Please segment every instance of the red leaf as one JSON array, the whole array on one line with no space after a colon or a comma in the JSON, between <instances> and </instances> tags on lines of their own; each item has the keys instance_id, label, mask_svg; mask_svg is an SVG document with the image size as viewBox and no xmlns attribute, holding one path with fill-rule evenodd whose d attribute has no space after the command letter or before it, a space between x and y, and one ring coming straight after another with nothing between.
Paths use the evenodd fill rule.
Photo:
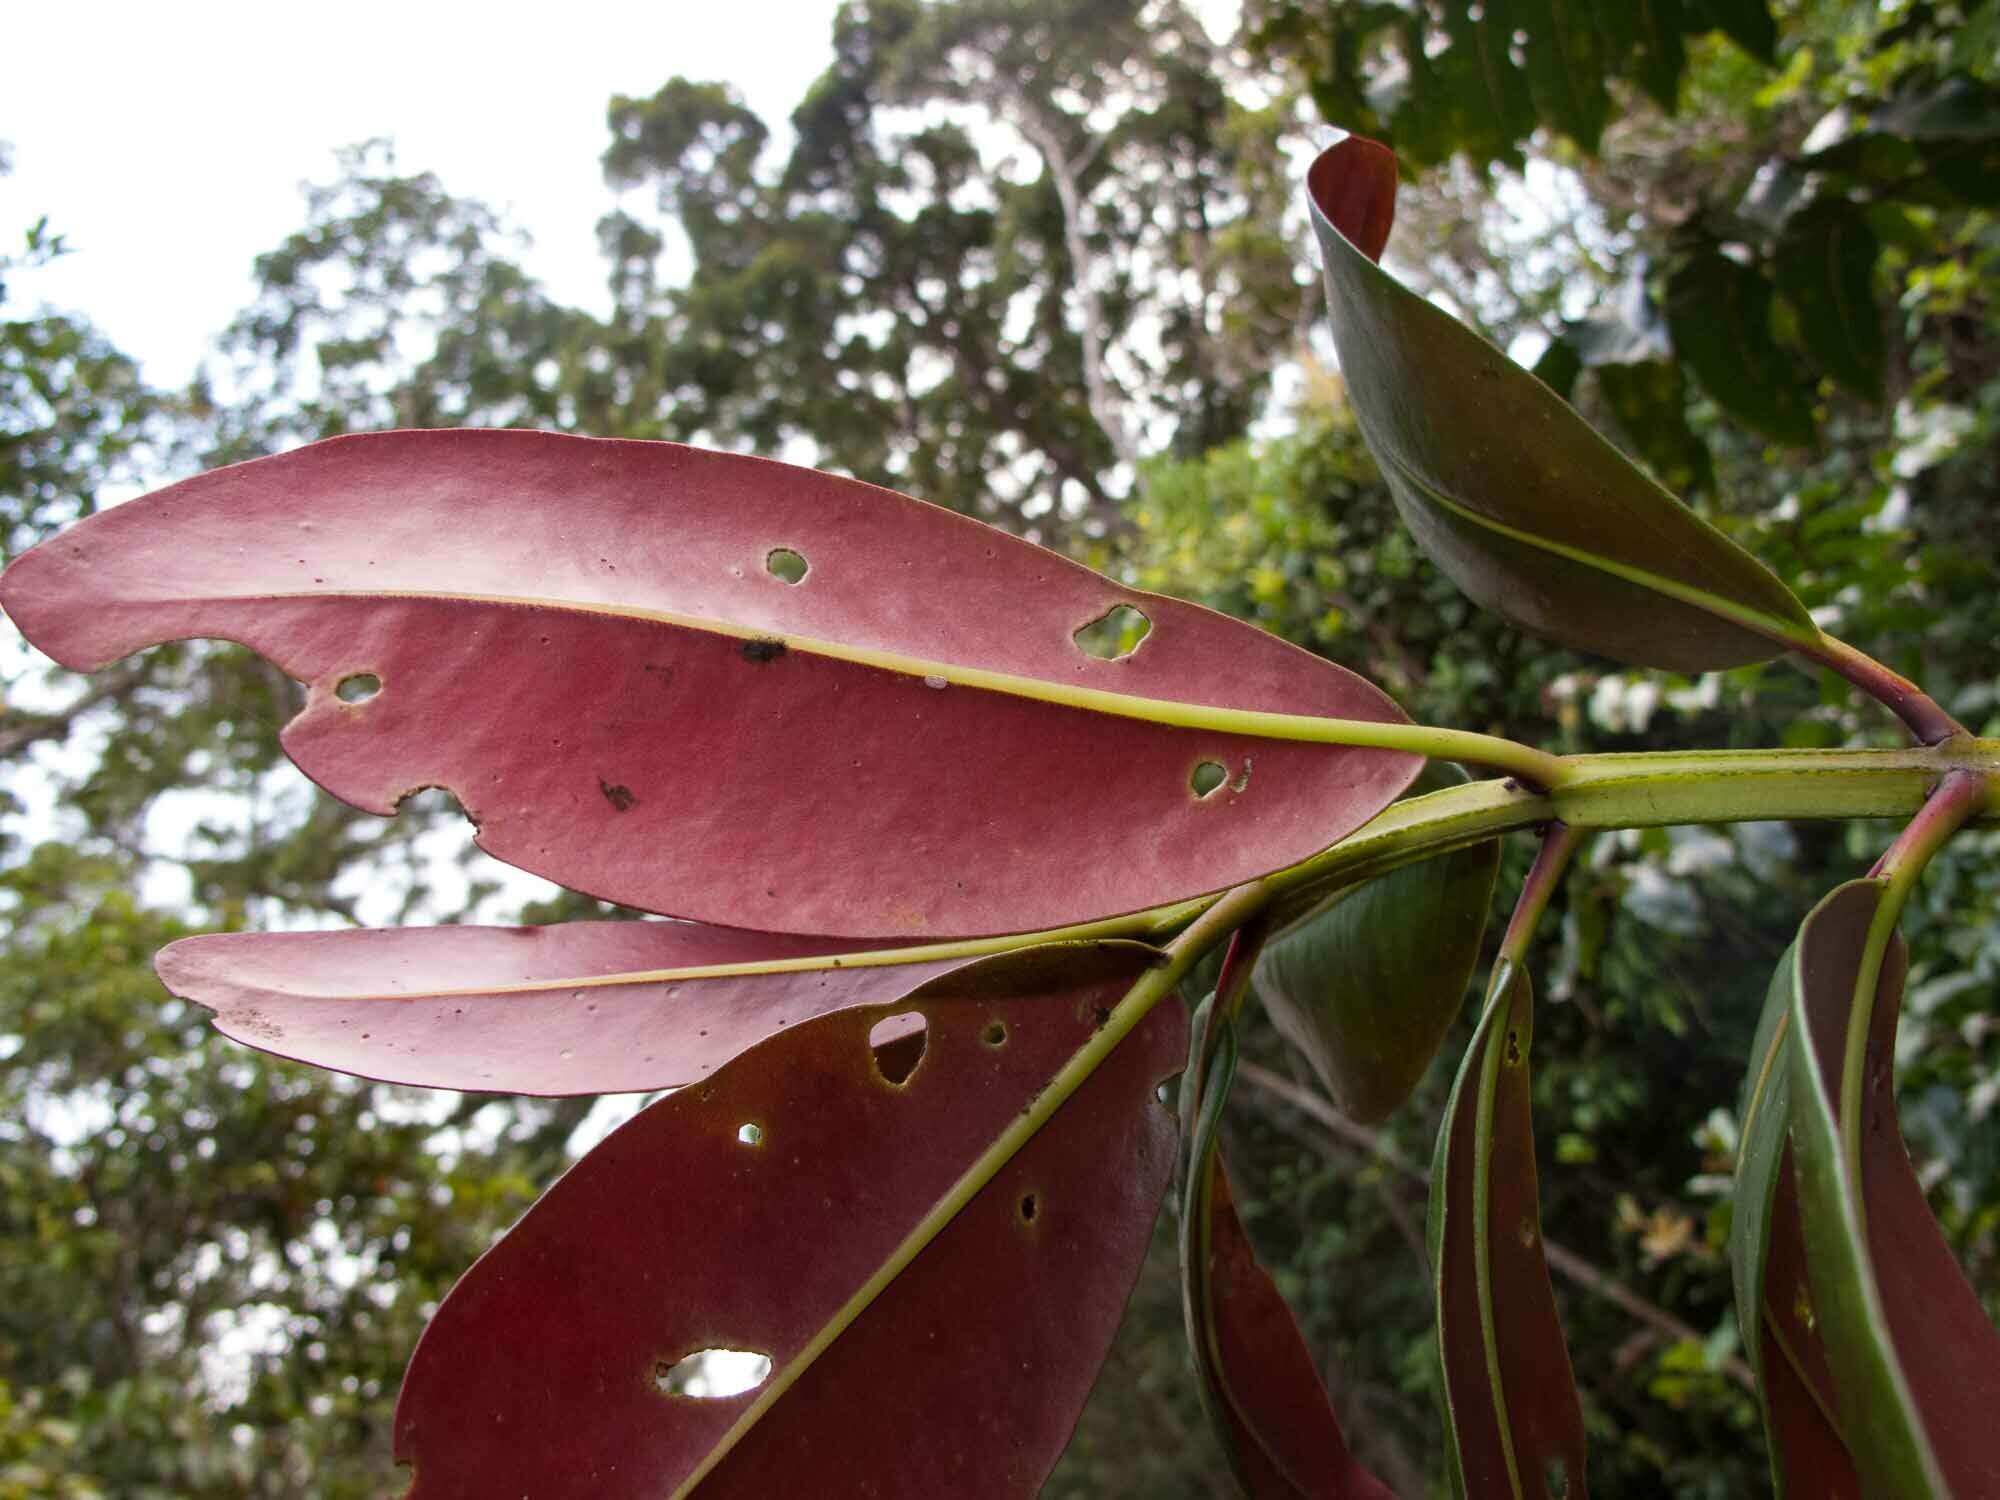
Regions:
<instances>
[{"instance_id":1,"label":"red leaf","mask_svg":"<svg viewBox=\"0 0 2000 1500\"><path fill-rule=\"evenodd\" d=\"M1540 1230L1528 1060L1534 1003L1526 972L1510 967L1496 971L1488 1005L1454 1086L1433 1184L1433 1271L1438 1293L1438 1327L1451 1424L1468 1497L1540 1495L1548 1472L1561 1471L1571 1500L1585 1495L1585 1441L1580 1406L1554 1299Z\"/></svg>"},{"instance_id":2,"label":"red leaf","mask_svg":"<svg viewBox=\"0 0 2000 1500\"><path fill-rule=\"evenodd\" d=\"M22 631L65 665L93 669L152 642L204 634L246 642L310 687L283 743L307 775L353 804L384 815L421 786L451 788L489 853L578 889L645 909L767 930L909 937L1031 930L1126 912L1233 885L1330 845L1388 804L1421 764L1413 755L1292 743L1154 723L1044 700L1077 689L1227 708L1402 722L1397 708L1364 681L1254 628L1178 601L1137 593L969 519L857 482L738 455L516 431L395 432L339 439L211 473L95 516L15 562L0 593ZM1144 613L1152 631L1129 657L1104 661L1071 638L1119 604ZM1189 782L1204 761L1224 767L1226 782L1205 798ZM788 584L768 561L785 550L805 560L804 579Z\"/></svg>"},{"instance_id":3,"label":"red leaf","mask_svg":"<svg viewBox=\"0 0 2000 1500\"><path fill-rule=\"evenodd\" d=\"M1884 958L1866 1046L1861 1104L1861 1197L1865 1207L1867 1270L1874 1277L1893 1350L1941 1473L1956 1495L2000 1495L2000 1446L1994 1424L2000 1409L2000 1336L1968 1282L1926 1201L1901 1133L1894 1093L1894 1052L1908 950L1898 935ZM1799 982L1811 1045L1830 1097L1840 1098L1846 1031L1869 925L1883 896L1881 882L1857 880L1834 891L1809 918L1798 945ZM1858 1398L1840 1408L1854 1448L1871 1441ZM1804 1230L1817 1305L1834 1293L1817 1282L1837 1268L1818 1264L1810 1224ZM1831 1373L1837 1390L1842 1372L1837 1364Z\"/></svg>"},{"instance_id":4,"label":"red leaf","mask_svg":"<svg viewBox=\"0 0 2000 1500\"><path fill-rule=\"evenodd\" d=\"M1760 1388L1773 1447L1774 1471L1786 1500L1862 1500L1860 1481L1836 1427L1832 1372L1812 1314L1805 1246L1801 1232L1796 1179L1787 1144L1773 1195L1762 1301Z\"/></svg>"},{"instance_id":5,"label":"red leaf","mask_svg":"<svg viewBox=\"0 0 2000 1500\"><path fill-rule=\"evenodd\" d=\"M1372 261L1379 261L1393 227L1399 173L1394 152L1382 143L1351 135L1319 155L1308 170L1308 189L1314 202L1331 225Z\"/></svg>"},{"instance_id":6,"label":"red leaf","mask_svg":"<svg viewBox=\"0 0 2000 1500\"><path fill-rule=\"evenodd\" d=\"M1295 1318L1255 1253L1237 1214L1220 1154L1213 1158L1208 1280L1210 1322L1226 1401L1224 1420L1232 1426L1236 1453L1243 1460L1253 1500L1394 1500L1393 1493L1350 1454Z\"/></svg>"},{"instance_id":7,"label":"red leaf","mask_svg":"<svg viewBox=\"0 0 2000 1500\"><path fill-rule=\"evenodd\" d=\"M1029 997L925 999L926 1051L902 1085L880 1077L867 1037L884 1007L825 1016L772 1037L705 1082L651 1106L578 1163L448 1296L415 1354L397 1412L397 1455L416 1467L411 1500L477 1500L529 1492L539 1500L660 1500L718 1458L698 1487L703 1499L844 1493L916 1497L1032 1495L1060 1454L1116 1327L1172 1168L1175 1128L1154 1087L1181 1066L1187 1039L1176 1007L1157 1010L842 1332L836 1317L1087 1038L1137 970L1128 959L1120 972ZM764 1385L736 1397L663 1395L657 1375L692 1351L720 1347L765 1353L773 1363ZM747 1123L762 1131L753 1145L738 1138Z\"/></svg>"},{"instance_id":8,"label":"red leaf","mask_svg":"<svg viewBox=\"0 0 2000 1500\"><path fill-rule=\"evenodd\" d=\"M176 942L160 952L155 965L170 991L214 1009L216 1027L235 1039L281 1056L391 1082L476 1091L550 1095L647 1091L696 1081L773 1032L837 1010L904 999L945 974L995 966L1018 978L1024 956L948 958L917 963L665 977L658 972L773 963L853 952L859 943L660 922L581 922L539 927L473 927L201 936ZM1075 960L1079 945L1053 945L1042 951L1050 964Z\"/></svg>"}]
</instances>

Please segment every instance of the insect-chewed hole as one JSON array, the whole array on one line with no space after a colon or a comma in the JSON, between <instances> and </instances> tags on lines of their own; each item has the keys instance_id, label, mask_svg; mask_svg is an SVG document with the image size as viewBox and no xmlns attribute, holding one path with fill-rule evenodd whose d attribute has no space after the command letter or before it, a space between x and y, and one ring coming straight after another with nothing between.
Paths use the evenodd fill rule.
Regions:
<instances>
[{"instance_id":1,"label":"insect-chewed hole","mask_svg":"<svg viewBox=\"0 0 2000 1500\"><path fill-rule=\"evenodd\" d=\"M1020 1219L1024 1224L1033 1223L1039 1215L1038 1195L1031 1192L1022 1196L1018 1204L1018 1212Z\"/></svg>"},{"instance_id":2,"label":"insect-chewed hole","mask_svg":"<svg viewBox=\"0 0 2000 1500\"><path fill-rule=\"evenodd\" d=\"M788 585L795 585L803 581L809 570L808 560L801 553L789 548L780 547L772 549L767 555L764 565L770 574Z\"/></svg>"},{"instance_id":3,"label":"insect-chewed hole","mask_svg":"<svg viewBox=\"0 0 2000 1500\"><path fill-rule=\"evenodd\" d=\"M1569 1494L1568 1473L1561 1459L1555 1458L1545 1460L1543 1477L1546 1494L1550 1500L1565 1500Z\"/></svg>"},{"instance_id":4,"label":"insect-chewed hole","mask_svg":"<svg viewBox=\"0 0 2000 1500\"><path fill-rule=\"evenodd\" d=\"M770 1356L758 1352L720 1348L708 1348L692 1352L676 1362L660 1361L654 1367L655 1386L664 1395L704 1399L732 1397L756 1388L767 1379L772 1367Z\"/></svg>"},{"instance_id":5,"label":"insect-chewed hole","mask_svg":"<svg viewBox=\"0 0 2000 1500\"><path fill-rule=\"evenodd\" d=\"M1207 798L1216 792L1225 784L1227 777L1226 769L1220 762L1205 760L1196 765L1190 777L1189 784L1191 789L1198 798Z\"/></svg>"},{"instance_id":6,"label":"insect-chewed hole","mask_svg":"<svg viewBox=\"0 0 2000 1500\"><path fill-rule=\"evenodd\" d=\"M1129 605L1119 604L1073 632L1072 638L1079 649L1091 656L1106 660L1116 660L1131 655L1149 634L1152 628L1151 621L1143 612Z\"/></svg>"},{"instance_id":7,"label":"insect-chewed hole","mask_svg":"<svg viewBox=\"0 0 2000 1500\"><path fill-rule=\"evenodd\" d=\"M911 1011L889 1016L875 1023L868 1035L876 1070L886 1082L898 1086L906 1084L923 1059L927 1046L927 1024L921 1012Z\"/></svg>"},{"instance_id":8,"label":"insect-chewed hole","mask_svg":"<svg viewBox=\"0 0 2000 1500\"><path fill-rule=\"evenodd\" d=\"M1004 1022L996 1019L988 1024L982 1031L981 1040L987 1046L996 1048L1005 1045L1008 1039L1008 1028Z\"/></svg>"},{"instance_id":9,"label":"insect-chewed hole","mask_svg":"<svg viewBox=\"0 0 2000 1500\"><path fill-rule=\"evenodd\" d=\"M335 694L341 701L352 704L366 702L380 692L382 685L380 677L371 673L352 673L341 678L335 688Z\"/></svg>"},{"instance_id":10,"label":"insect-chewed hole","mask_svg":"<svg viewBox=\"0 0 2000 1500\"><path fill-rule=\"evenodd\" d=\"M744 1145L755 1146L760 1145L764 1138L764 1132L761 1126L753 1122L746 1122L740 1125L736 1133L736 1140Z\"/></svg>"}]
</instances>

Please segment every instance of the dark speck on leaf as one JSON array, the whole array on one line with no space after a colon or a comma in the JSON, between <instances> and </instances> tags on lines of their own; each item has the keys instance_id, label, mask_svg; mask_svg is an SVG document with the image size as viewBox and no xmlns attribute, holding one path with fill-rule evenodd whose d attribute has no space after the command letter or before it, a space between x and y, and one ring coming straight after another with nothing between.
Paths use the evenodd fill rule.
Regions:
<instances>
[{"instance_id":1,"label":"dark speck on leaf","mask_svg":"<svg viewBox=\"0 0 2000 1500\"><path fill-rule=\"evenodd\" d=\"M622 813L630 809L638 800L627 786L609 783L601 775L598 779L599 790L616 811Z\"/></svg>"},{"instance_id":2,"label":"dark speck on leaf","mask_svg":"<svg viewBox=\"0 0 2000 1500\"><path fill-rule=\"evenodd\" d=\"M782 640L774 639L756 639L745 641L741 648L741 653L746 660L756 663L767 663L783 656L787 648Z\"/></svg>"}]
</instances>

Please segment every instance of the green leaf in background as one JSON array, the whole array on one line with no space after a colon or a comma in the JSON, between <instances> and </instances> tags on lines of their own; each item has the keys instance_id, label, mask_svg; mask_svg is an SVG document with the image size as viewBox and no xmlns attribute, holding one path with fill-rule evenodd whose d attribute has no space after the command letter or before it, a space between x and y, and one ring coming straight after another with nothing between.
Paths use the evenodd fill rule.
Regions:
<instances>
[{"instance_id":1,"label":"green leaf in background","mask_svg":"<svg viewBox=\"0 0 2000 1500\"><path fill-rule=\"evenodd\" d=\"M1689 18L1723 33L1752 56L1769 66L1776 63L1777 27L1766 0L1684 0Z\"/></svg>"},{"instance_id":2,"label":"green leaf in background","mask_svg":"<svg viewBox=\"0 0 2000 1500\"><path fill-rule=\"evenodd\" d=\"M1729 1244L1738 1315L1747 1357L1757 1375L1771 1461L1774 1492L1782 1500L1859 1500L1858 1480L1832 1416L1832 1380L1812 1309L1789 1138L1791 1078L1787 1049L1797 945L1781 958L1761 1017L1739 1113L1742 1125Z\"/></svg>"},{"instance_id":3,"label":"green leaf in background","mask_svg":"<svg viewBox=\"0 0 2000 1500\"><path fill-rule=\"evenodd\" d=\"M1524 55L1532 94L1545 119L1594 154L1610 113L1610 99L1604 84L1605 69L1602 44L1593 15L1594 7L1585 0L1517 0L1514 19L1525 32Z\"/></svg>"},{"instance_id":4,"label":"green leaf in background","mask_svg":"<svg viewBox=\"0 0 2000 1500\"><path fill-rule=\"evenodd\" d=\"M1689 425L1686 410L1686 384L1679 365L1667 360L1600 365L1594 372L1598 391L1624 438L1661 480L1678 491L1714 490L1713 468L1708 449Z\"/></svg>"},{"instance_id":5,"label":"green leaf in background","mask_svg":"<svg viewBox=\"0 0 2000 1500\"><path fill-rule=\"evenodd\" d=\"M1255 969L1255 986L1275 1025L1307 1058L1342 1111L1361 1121L1379 1121L1405 1102L1460 1012L1485 930L1499 861L1499 842L1490 841L1402 868L1335 894L1267 944ZM1412 786L1416 795L1466 781L1457 768L1433 762Z\"/></svg>"},{"instance_id":6,"label":"green leaf in background","mask_svg":"<svg viewBox=\"0 0 2000 1500\"><path fill-rule=\"evenodd\" d=\"M1821 198L1790 220L1772 266L1779 291L1797 311L1799 333L1810 355L1826 373L1856 395L1872 401L1882 398L1887 353L1880 310L1875 297L1874 277L1881 246L1863 211L1841 199Z\"/></svg>"},{"instance_id":7,"label":"green leaf in background","mask_svg":"<svg viewBox=\"0 0 2000 1500\"><path fill-rule=\"evenodd\" d=\"M1380 144L1351 136L1315 161L1308 178L1339 357L1357 417L1407 524L1434 561L1473 599L1515 623L1559 642L1636 664L1692 672L1768 659L1781 646L1814 642L1819 635L1802 605L1773 574L1650 480L1550 390L1456 320L1404 287L1376 265L1394 216L1395 156Z\"/></svg>"},{"instance_id":8,"label":"green leaf in background","mask_svg":"<svg viewBox=\"0 0 2000 1500\"><path fill-rule=\"evenodd\" d=\"M1888 886L1881 880L1860 880L1838 887L1805 920L1796 946L1785 1049L1800 1210L1816 1325L1834 1371L1837 1419L1867 1494L1907 1499L2000 1494L2000 1445L1994 1442L1994 1417L2000 1410L2000 1339L1933 1219L1901 1138L1894 1098L1894 1041L1907 959L1900 938L1892 938L1867 1001L1870 936ZM1867 1030L1861 1085L1852 1098L1842 1099L1848 1035L1857 1026Z\"/></svg>"},{"instance_id":9,"label":"green leaf in background","mask_svg":"<svg viewBox=\"0 0 2000 1500\"><path fill-rule=\"evenodd\" d=\"M1680 82L1686 66L1686 51L1682 33L1688 27L1681 0L1627 0L1597 7L1599 21L1621 70L1634 79L1661 108L1671 113L1677 106Z\"/></svg>"},{"instance_id":10,"label":"green leaf in background","mask_svg":"<svg viewBox=\"0 0 2000 1500\"><path fill-rule=\"evenodd\" d=\"M1771 328L1773 287L1761 274L1712 249L1694 255L1680 265L1668 282L1667 313L1675 349L1716 403L1763 435L1792 446L1810 445L1817 436L1808 381L1795 360L1778 345Z\"/></svg>"},{"instance_id":11,"label":"green leaf in background","mask_svg":"<svg viewBox=\"0 0 2000 1500\"><path fill-rule=\"evenodd\" d=\"M1551 1288L1540 1227L1528 1066L1533 1017L1532 987L1524 971L1504 962L1496 967L1486 1008L1453 1088L1439 1139L1432 1181L1428 1232L1448 1426L1457 1463L1456 1493L1474 1500L1541 1500L1552 1494L1579 1500L1585 1495L1585 1441L1581 1411Z\"/></svg>"}]
</instances>

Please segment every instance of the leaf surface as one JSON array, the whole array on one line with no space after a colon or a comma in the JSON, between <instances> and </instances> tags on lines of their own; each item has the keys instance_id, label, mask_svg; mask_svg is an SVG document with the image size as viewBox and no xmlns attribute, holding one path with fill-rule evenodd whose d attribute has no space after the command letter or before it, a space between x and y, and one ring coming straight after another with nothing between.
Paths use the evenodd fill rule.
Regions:
<instances>
[{"instance_id":1,"label":"leaf surface","mask_svg":"<svg viewBox=\"0 0 2000 1500\"><path fill-rule=\"evenodd\" d=\"M1363 434L1381 465L1403 517L1427 553L1473 599L1519 625L1575 647L1643 665L1693 672L1767 659L1787 644L1817 641L1817 631L1803 607L1774 575L1651 481L1549 389L1446 313L1411 292L1376 266L1393 218L1396 172L1393 154L1377 143L1352 136L1318 157L1309 174L1314 223L1321 244L1339 359Z\"/></svg>"},{"instance_id":2,"label":"leaf surface","mask_svg":"<svg viewBox=\"0 0 2000 1500\"><path fill-rule=\"evenodd\" d=\"M460 925L421 929L209 935L182 940L161 951L155 964L169 991L211 1008L219 1031L268 1053L389 1082L473 1091L550 1095L648 1091L695 1082L773 1032L839 1010L909 999L943 977L982 967L1017 972L1022 959L968 956L852 967L842 961L862 944L671 922L619 921L508 928ZM1051 970L1073 957L1091 958L1091 944L1036 949Z\"/></svg>"},{"instance_id":3,"label":"leaf surface","mask_svg":"<svg viewBox=\"0 0 2000 1500\"><path fill-rule=\"evenodd\" d=\"M1866 400L1881 399L1888 351L1873 283L1881 244L1862 210L1837 198L1821 198L1794 217L1787 226L1773 265L1777 288L1798 312L1799 335L1816 363L1842 385Z\"/></svg>"},{"instance_id":4,"label":"leaf surface","mask_svg":"<svg viewBox=\"0 0 2000 1500\"><path fill-rule=\"evenodd\" d=\"M1761 273L1713 249L1691 256L1674 271L1667 288L1667 314L1676 352L1716 403L1768 438L1796 447L1811 444L1816 436L1810 380L1797 361L1778 345L1771 326L1774 289Z\"/></svg>"},{"instance_id":5,"label":"leaf surface","mask_svg":"<svg viewBox=\"0 0 2000 1500\"><path fill-rule=\"evenodd\" d=\"M934 996L924 1001L926 1049L903 1084L878 1074L868 1036L884 1008L828 1014L765 1041L708 1080L650 1106L578 1163L452 1290L417 1349L396 1412L396 1453L416 1471L410 1500L481 1500L526 1492L542 1500L654 1500L691 1491L704 1499L827 1493L829 1483L883 1497L1032 1496L1059 1455L1117 1326L1172 1168L1175 1127L1154 1088L1182 1064L1186 1034L1177 1006L1156 1009L957 1214L855 1314L855 1296L888 1269L909 1236L1093 1033L1100 1009L1117 1002L1137 968L1114 954L1106 971L1039 994ZM760 1386L732 1397L665 1393L661 1377L691 1352L717 1348L764 1354L772 1366Z\"/></svg>"},{"instance_id":6,"label":"leaf surface","mask_svg":"<svg viewBox=\"0 0 2000 1500\"><path fill-rule=\"evenodd\" d=\"M1797 954L1796 943L1783 954L1768 992L1739 1109L1742 1128L1729 1242L1739 1321L1749 1362L1757 1373L1776 1495L1800 1500L1860 1500L1859 1482L1835 1421L1832 1379L1813 1310L1790 1146L1791 1065L1788 1045Z\"/></svg>"},{"instance_id":7,"label":"leaf surface","mask_svg":"<svg viewBox=\"0 0 2000 1500\"><path fill-rule=\"evenodd\" d=\"M1394 1500L1391 1492L1350 1453L1297 1322L1251 1245L1236 1211L1219 1145L1219 1129L1239 1054L1234 1020L1216 1015L1212 1001L1197 1009L1189 1067L1181 1083L1196 1104L1182 1124L1190 1144L1181 1211L1181 1252L1185 1320L1203 1404L1239 1482L1253 1500Z\"/></svg>"},{"instance_id":8,"label":"leaf surface","mask_svg":"<svg viewBox=\"0 0 2000 1500\"><path fill-rule=\"evenodd\" d=\"M1499 862L1499 843L1489 841L1405 867L1336 894L1267 943L1254 971L1258 993L1278 1030L1306 1056L1338 1105L1358 1121L1379 1121L1408 1099L1464 1005L1466 987L1479 958ZM1465 782L1464 774L1431 765L1412 791L1429 791Z\"/></svg>"},{"instance_id":9,"label":"leaf surface","mask_svg":"<svg viewBox=\"0 0 2000 1500\"><path fill-rule=\"evenodd\" d=\"M1837 888L1807 918L1798 937L1787 1051L1793 1071L1790 1110L1802 1225L1816 1323L1832 1369L1840 1429L1854 1458L1864 1493L1916 1497L2000 1493L2000 1444L1994 1443L1993 1414L2000 1409L2000 1339L1929 1210L1897 1123L1894 1092L1894 1041L1907 960L1899 937L1892 941L1866 1008L1861 997L1869 932L1887 889L1886 882L1862 879ZM1867 1027L1857 1119L1841 1108L1847 1037L1855 1025Z\"/></svg>"},{"instance_id":10,"label":"leaf surface","mask_svg":"<svg viewBox=\"0 0 2000 1500\"><path fill-rule=\"evenodd\" d=\"M753 458L647 443L513 431L432 431L346 437L204 475L89 519L14 563L0 596L25 635L66 665L89 670L159 640L209 634L249 644L309 687L305 709L284 729L285 749L310 777L356 806L387 815L414 789L443 785L459 797L488 853L596 896L663 913L772 931L910 939L1048 928L1228 887L1326 847L1388 803L1420 765L1405 753L1303 744L1157 722L1202 707L1403 722L1394 704L1359 678L1254 628L1185 603L1123 589L1082 567L958 515L864 484ZM1103 660L1073 638L1121 604L1142 613L1152 628L1132 654ZM1205 761L1227 773L1207 797L1190 784Z\"/></svg>"},{"instance_id":11,"label":"leaf surface","mask_svg":"<svg viewBox=\"0 0 2000 1500\"><path fill-rule=\"evenodd\" d=\"M1552 1292L1540 1228L1528 1068L1533 1002L1526 973L1505 963L1496 968L1486 1007L1454 1085L1440 1135L1432 1182L1429 1234L1448 1422L1463 1495L1479 1500L1542 1500L1558 1473L1573 1500L1586 1494L1583 1419Z\"/></svg>"}]
</instances>

